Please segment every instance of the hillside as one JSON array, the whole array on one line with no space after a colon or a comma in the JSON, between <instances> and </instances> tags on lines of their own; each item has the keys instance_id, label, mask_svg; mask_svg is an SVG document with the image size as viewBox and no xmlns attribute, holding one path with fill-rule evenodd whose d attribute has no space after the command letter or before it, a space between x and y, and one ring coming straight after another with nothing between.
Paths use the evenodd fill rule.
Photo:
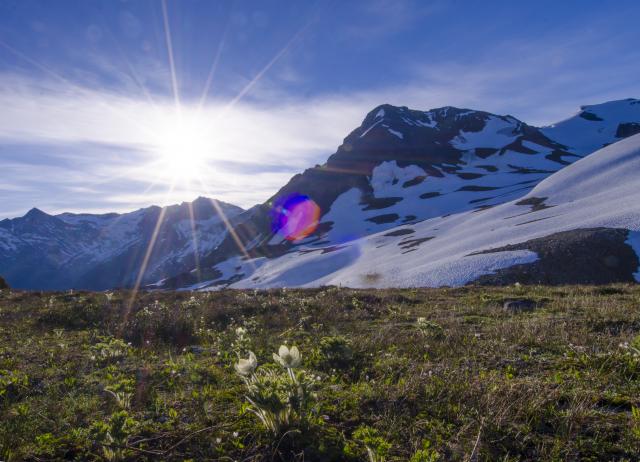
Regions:
<instances>
[{"instance_id":1,"label":"hillside","mask_svg":"<svg viewBox=\"0 0 640 462\"><path fill-rule=\"evenodd\" d=\"M386 161L374 167L368 179L372 192L369 196L355 185L339 195L320 219L316 233L293 243L277 233L263 246L267 252L249 248L255 258L248 259L241 254L215 264L216 278L184 286L194 288L229 286L238 288L265 287L314 287L331 284L359 287L389 287L456 286L474 282L500 284L517 282L553 284L631 282L639 277L640 197L636 186L640 173L640 135L635 135L605 147L565 167L559 160L573 158L558 151L513 152L514 137L508 137L509 147L486 158L471 153L452 174L429 175L414 164L402 166L396 161ZM482 141L500 139L513 130L511 125L506 133L502 127ZM577 118L595 124L601 123L577 117L558 125L563 132ZM480 174L480 161L492 166ZM635 100L622 106L639 107ZM376 200L380 206L372 207L367 201ZM501 124L509 124L510 120L499 119Z\"/></svg>"}]
</instances>

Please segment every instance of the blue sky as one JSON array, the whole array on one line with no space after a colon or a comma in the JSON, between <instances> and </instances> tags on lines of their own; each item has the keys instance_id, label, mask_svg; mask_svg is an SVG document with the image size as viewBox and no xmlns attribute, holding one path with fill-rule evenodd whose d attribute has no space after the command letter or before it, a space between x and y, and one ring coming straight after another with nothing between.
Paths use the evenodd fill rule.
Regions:
<instances>
[{"instance_id":1,"label":"blue sky","mask_svg":"<svg viewBox=\"0 0 640 462\"><path fill-rule=\"evenodd\" d=\"M581 105L640 95L639 1L554 1L517 2L509 1L276 1L104 0L56 1L0 0L0 218L18 216L35 206L53 214L65 211L126 211L153 204L169 204L207 195L246 207L265 200L298 171L325 160L374 105L389 103L420 109L454 105L513 115L531 124L548 124L570 116ZM179 158L181 146L198 153L194 158Z\"/></svg>"}]
</instances>

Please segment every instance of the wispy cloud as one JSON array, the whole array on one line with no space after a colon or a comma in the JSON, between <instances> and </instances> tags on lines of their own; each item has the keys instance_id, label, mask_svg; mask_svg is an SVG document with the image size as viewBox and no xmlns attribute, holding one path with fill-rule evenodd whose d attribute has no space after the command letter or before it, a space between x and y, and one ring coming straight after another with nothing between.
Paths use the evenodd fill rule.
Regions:
<instances>
[{"instance_id":1,"label":"wispy cloud","mask_svg":"<svg viewBox=\"0 0 640 462\"><path fill-rule=\"evenodd\" d=\"M157 143L175 116L173 101L167 100L151 103L142 96L131 96L73 87L57 81L35 81L22 75L0 74L0 141L4 154L0 162L3 172L3 189L17 192L30 183L40 197L21 196L21 201L33 199L33 205L59 212L58 205L53 205L50 192L68 185L78 189L95 190L104 195L105 209L127 210L135 204L154 203L161 195L149 193L150 184L155 189L171 189L171 178L162 176L153 168L158 156ZM165 202L200 194L210 193L221 199L247 206L264 201L295 173L324 158L334 150L345 134L362 116L361 108L345 109L343 102L326 101L319 105L291 101L279 106L239 103L228 109L226 102L210 101L200 112L194 105L184 104L182 110L184 116L198 119L211 140L213 148L202 176L204 185L178 185ZM113 191L114 184L121 188L123 182L129 183L125 194ZM67 207L75 208L72 200Z\"/></svg>"},{"instance_id":2,"label":"wispy cloud","mask_svg":"<svg viewBox=\"0 0 640 462\"><path fill-rule=\"evenodd\" d=\"M24 210L35 205L54 212L85 207L107 211L125 210L154 203L192 199L199 194L211 194L220 199L247 207L267 199L294 174L326 159L372 107L385 102L422 109L451 105L511 114L527 122L542 125L570 116L580 105L639 95L640 85L634 77L640 72L640 51L627 50L624 55L615 55L625 36L603 36L596 28L582 34L572 34L569 38L550 33L536 41L519 42L513 40L493 47L485 54L464 60L452 58L408 65L405 81L348 93L322 94L310 97L291 94L287 80L303 79L291 60L271 81L269 74L256 84L248 98L228 107L228 100L210 99L200 111L196 102L183 101L183 113L201 121L214 148L202 173L204 185L179 185L170 196L165 195L171 184L170 178L160 178L153 166L157 156L157 140L175 116L172 98L150 97L132 81L120 92L77 86L60 79L36 80L20 73L0 73L0 167L2 171L0 189L13 200L0 211L0 216L15 213L19 202ZM398 24L412 19L399 11ZM594 66L598 60L607 65ZM283 79L281 72L291 75Z\"/></svg>"},{"instance_id":3,"label":"wispy cloud","mask_svg":"<svg viewBox=\"0 0 640 462\"><path fill-rule=\"evenodd\" d=\"M372 0L364 4L359 17L351 24L345 27L341 32L346 40L361 40L360 46L375 46L377 39L382 39L402 31L442 8L446 4L436 0L428 2L421 1L415 2L391 0Z\"/></svg>"}]
</instances>

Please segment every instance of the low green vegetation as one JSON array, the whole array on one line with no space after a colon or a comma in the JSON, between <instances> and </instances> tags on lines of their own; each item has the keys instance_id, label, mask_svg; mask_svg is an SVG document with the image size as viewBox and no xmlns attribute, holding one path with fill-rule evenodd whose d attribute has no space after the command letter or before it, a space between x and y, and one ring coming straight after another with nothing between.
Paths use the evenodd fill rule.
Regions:
<instances>
[{"instance_id":1,"label":"low green vegetation","mask_svg":"<svg viewBox=\"0 0 640 462\"><path fill-rule=\"evenodd\" d=\"M327 461L629 461L640 460L640 287L620 285L603 287L525 287L400 290L357 290L330 288L307 290L229 291L210 293L142 293L130 304L131 293L45 293L0 290L0 461L24 460ZM521 312L503 310L504 300L522 297L534 301L537 308Z\"/></svg>"}]
</instances>

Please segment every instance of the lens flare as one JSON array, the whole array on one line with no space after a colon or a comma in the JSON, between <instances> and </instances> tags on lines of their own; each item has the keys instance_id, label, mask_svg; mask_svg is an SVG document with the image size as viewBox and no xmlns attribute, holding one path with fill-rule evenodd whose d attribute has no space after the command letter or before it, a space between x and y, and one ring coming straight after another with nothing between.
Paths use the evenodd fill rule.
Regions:
<instances>
[{"instance_id":1,"label":"lens flare","mask_svg":"<svg viewBox=\"0 0 640 462\"><path fill-rule=\"evenodd\" d=\"M318 225L320 217L320 207L311 199L305 195L293 195L278 201L272 209L272 230L290 241L296 241L305 238L314 232Z\"/></svg>"}]
</instances>

